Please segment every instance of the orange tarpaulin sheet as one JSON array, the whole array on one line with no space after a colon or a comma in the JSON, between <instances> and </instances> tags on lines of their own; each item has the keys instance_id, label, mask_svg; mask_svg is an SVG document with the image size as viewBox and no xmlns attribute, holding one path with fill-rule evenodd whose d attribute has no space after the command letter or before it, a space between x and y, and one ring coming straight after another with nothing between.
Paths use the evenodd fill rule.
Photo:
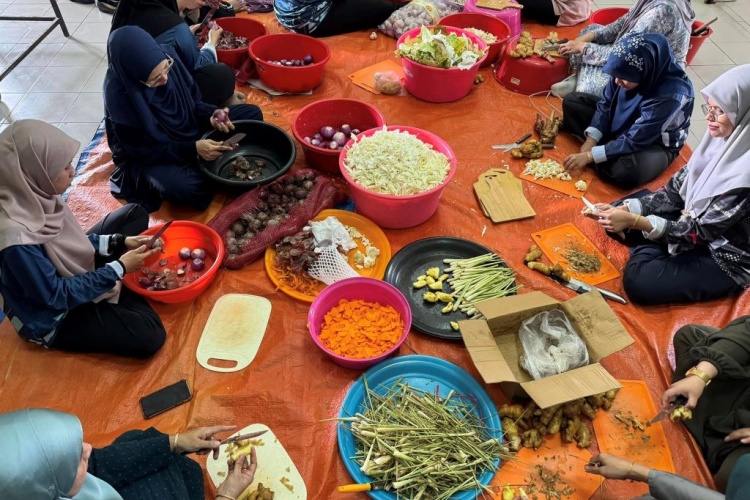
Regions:
<instances>
[{"instance_id":1,"label":"orange tarpaulin sheet","mask_svg":"<svg viewBox=\"0 0 750 500\"><path fill-rule=\"evenodd\" d=\"M169 331L165 346L153 359L140 361L100 355L83 355L44 350L19 338L6 320L0 328L2 369L0 380L0 412L29 407L47 407L75 413L82 421L87 440L100 447L128 429L153 427L172 433L192 426L263 423L272 428L295 462L307 484L310 499L366 498L364 494L346 496L335 493L335 486L351 482L338 455L334 424L318 422L337 415L344 395L360 372L340 368L315 346L308 333L305 322L309 305L276 292L260 259L239 272L222 270L207 291L193 302L176 305L153 304ZM484 69L485 82L474 88L470 95L455 103L435 105L407 97L377 96L353 85L347 75L393 55L394 40L382 35L372 42L367 31L326 39L333 51L323 84L310 96L286 96L271 98L260 91L247 89L249 102L262 106L266 120L289 131L295 112L306 104L325 97L350 97L373 103L385 114L388 124L417 126L432 131L449 142L458 156L458 173L444 192L438 212L422 226L407 230L385 230L394 252L411 242L429 236L455 236L475 241L494 250L519 272L518 281L525 286L521 293L539 289L561 301L574 293L523 267L523 257L532 241L529 234L571 221L621 269L629 258L626 248L608 239L593 221L580 216L581 202L535 184L524 182L524 192L538 214L533 218L494 226L482 214L471 188L478 175L490 167L501 167L501 154L489 146L511 142L532 129L535 114L526 97L502 88ZM652 397L657 401L671 378L666 352L672 333L683 324L698 323L720 326L750 311L747 301L729 299L697 305L646 307L609 303L637 343L602 362L617 378L647 380ZM252 365L240 372L228 374L209 372L196 363L195 352L205 323L216 300L228 292L266 296L274 304L266 336ZM110 156L105 142L98 146L78 179L68 202L84 227L89 227L119 204L109 193ZM680 425L668 425L666 431L679 474L704 484L711 481L696 446ZM145 422L138 404L141 396L185 378L194 392L191 402ZM436 355L462 367L480 379L463 346L412 333L399 353ZM206 213L164 207L152 216L152 224L168 219L187 218L206 223L230 199L219 194ZM606 482L594 498L621 500L631 498L633 490L627 482ZM595 179L586 195L593 202L616 200L626 194ZM572 138L562 135L550 157L559 160L578 146ZM686 161L685 152L669 171L647 187L655 190ZM487 388L497 405L506 400L497 385ZM281 30L270 14L260 16L272 32ZM621 278L608 282L606 287L624 295ZM519 176L525 161L513 160L511 170ZM574 36L579 28L557 30L562 38ZM538 36L550 31L537 25L533 30ZM302 150L298 151L297 166L304 165Z\"/></svg>"}]
</instances>

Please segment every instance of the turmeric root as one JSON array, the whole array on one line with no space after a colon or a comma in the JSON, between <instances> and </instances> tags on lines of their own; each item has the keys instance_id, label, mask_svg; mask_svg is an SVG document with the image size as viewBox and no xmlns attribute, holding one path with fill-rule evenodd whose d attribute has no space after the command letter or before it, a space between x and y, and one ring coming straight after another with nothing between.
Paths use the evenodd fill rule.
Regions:
<instances>
[{"instance_id":1,"label":"turmeric root","mask_svg":"<svg viewBox=\"0 0 750 500\"><path fill-rule=\"evenodd\" d=\"M538 260L543 254L537 245L532 245L529 250L529 251L524 258L524 261L527 263Z\"/></svg>"},{"instance_id":2,"label":"turmeric root","mask_svg":"<svg viewBox=\"0 0 750 500\"><path fill-rule=\"evenodd\" d=\"M500 407L499 412L499 417L507 417L517 421L522 418L522 416L524 409L521 405L516 404L514 405L509 405L505 404Z\"/></svg>"},{"instance_id":3,"label":"turmeric root","mask_svg":"<svg viewBox=\"0 0 750 500\"><path fill-rule=\"evenodd\" d=\"M588 426L583 423L581 423L576 434L576 438L577 444L579 448L586 448L590 446L592 441L592 436Z\"/></svg>"},{"instance_id":4,"label":"turmeric root","mask_svg":"<svg viewBox=\"0 0 750 500\"><path fill-rule=\"evenodd\" d=\"M528 262L527 267L531 269L541 273L549 277L552 273L552 269L549 265L537 262Z\"/></svg>"},{"instance_id":5,"label":"turmeric root","mask_svg":"<svg viewBox=\"0 0 750 500\"><path fill-rule=\"evenodd\" d=\"M544 441L537 430L533 429L523 433L522 437L523 441L523 446L527 448L533 448L536 450L544 444Z\"/></svg>"},{"instance_id":6,"label":"turmeric root","mask_svg":"<svg viewBox=\"0 0 750 500\"><path fill-rule=\"evenodd\" d=\"M670 415L670 420L673 422L679 420L683 421L692 419L692 411L688 409L684 406L680 406L675 408Z\"/></svg>"},{"instance_id":7,"label":"turmeric root","mask_svg":"<svg viewBox=\"0 0 750 500\"><path fill-rule=\"evenodd\" d=\"M559 433L561 429L563 418L563 409L559 407L553 416L548 424L547 430L550 435L553 435Z\"/></svg>"}]
</instances>

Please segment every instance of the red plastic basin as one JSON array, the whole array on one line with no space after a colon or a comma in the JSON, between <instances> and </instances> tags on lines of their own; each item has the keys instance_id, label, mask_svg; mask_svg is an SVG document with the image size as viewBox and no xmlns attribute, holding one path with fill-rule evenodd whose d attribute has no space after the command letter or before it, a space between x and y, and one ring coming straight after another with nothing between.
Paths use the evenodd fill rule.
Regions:
<instances>
[{"instance_id":1,"label":"red plastic basin","mask_svg":"<svg viewBox=\"0 0 750 500\"><path fill-rule=\"evenodd\" d=\"M457 160L452 148L444 140L432 133L421 129L405 126L387 126L386 130L393 130L404 131L416 136L420 140L433 146L435 150L445 155L450 163L450 169L444 181L439 185L428 191L414 195L402 196L376 193L359 186L349 175L345 168L344 163L348 149L354 142L350 141L340 153L339 164L340 171L350 187L350 193L354 201L356 211L382 227L396 229L410 228L418 225L429 219L437 210L442 192L450 182L456 172ZM382 129L372 129L361 133L359 137L367 137Z\"/></svg>"},{"instance_id":2,"label":"red plastic basin","mask_svg":"<svg viewBox=\"0 0 750 500\"><path fill-rule=\"evenodd\" d=\"M488 58L486 53L472 68L465 70L454 68L437 68L424 65L411 60L405 57L401 57L401 63L405 73L405 86L409 93L418 98L429 102L440 103L456 101L466 96L472 89L474 85L474 79L481 64ZM487 48L487 44L477 36L460 28L445 26L446 30L450 33L454 32L459 35L465 35L481 49ZM403 34L397 41L397 47L405 42L407 38L414 38L419 35L421 28L417 28Z\"/></svg>"},{"instance_id":3,"label":"red plastic basin","mask_svg":"<svg viewBox=\"0 0 750 500\"><path fill-rule=\"evenodd\" d=\"M412 317L410 307L404 295L396 288L385 282L371 278L362 277L346 279L325 288L316 298L309 309L308 318L308 327L311 337L318 347L331 357L335 363L347 368L363 370L372 366L394 354L405 340L411 328ZM377 303L384 306L392 306L399 314L404 325L404 331L399 341L387 352L377 357L362 359L355 359L339 356L325 347L319 339L322 324L325 316L333 307L337 306L340 300L362 300Z\"/></svg>"},{"instance_id":4,"label":"red plastic basin","mask_svg":"<svg viewBox=\"0 0 750 500\"><path fill-rule=\"evenodd\" d=\"M712 35L713 31L709 26L708 31L705 35L699 36L690 36L690 42L686 58L687 65L690 65L697 54L699 50L705 41ZM691 32L695 31L695 30L704 25L704 23L699 21L694 21Z\"/></svg>"},{"instance_id":5,"label":"red plastic basin","mask_svg":"<svg viewBox=\"0 0 750 500\"><path fill-rule=\"evenodd\" d=\"M304 137L311 137L325 126L332 126L338 128L344 124L348 124L354 129L364 131L373 128L381 128L386 124L384 115L375 107L367 103L353 99L334 98L318 101L307 105L298 112L292 124L292 131L296 139L301 145L308 165L324 172L335 174L339 173L339 162L340 150L335 150L314 146L304 141Z\"/></svg>"},{"instance_id":6,"label":"red plastic basin","mask_svg":"<svg viewBox=\"0 0 750 500\"><path fill-rule=\"evenodd\" d=\"M480 7L477 6L477 0L466 0L464 8L464 12L479 13L483 13L504 21L510 27L510 36L513 37L518 35L522 32L521 13L521 9L509 8L498 10ZM519 2L514 0L514 4Z\"/></svg>"},{"instance_id":7,"label":"red plastic basin","mask_svg":"<svg viewBox=\"0 0 750 500\"><path fill-rule=\"evenodd\" d=\"M439 24L463 29L470 28L480 29L497 37L498 41L488 45L488 51L486 59L479 67L487 67L496 61L500 55L503 48L511 36L511 30L507 23L497 18L487 14L479 13L463 12L449 15L441 19Z\"/></svg>"},{"instance_id":8,"label":"red plastic basin","mask_svg":"<svg viewBox=\"0 0 750 500\"><path fill-rule=\"evenodd\" d=\"M568 60L563 58L555 58L555 62L551 63L546 60L534 55L527 58L511 58L508 53L516 49L518 38L508 41L504 53L495 73L495 78L500 84L509 89L527 95L549 90L553 84L560 82L568 76Z\"/></svg>"},{"instance_id":9,"label":"red plastic basin","mask_svg":"<svg viewBox=\"0 0 750 500\"><path fill-rule=\"evenodd\" d=\"M139 271L127 274L123 281L126 287L136 293L159 302L168 303L178 303L192 300L205 291L215 278L225 255L224 243L218 233L206 225L191 221L175 221L167 230L162 237L164 244L164 253L157 253L146 260L145 267L155 266L158 261L164 259L168 260L171 268L175 262L183 262L177 254L184 246L192 249L201 248L206 251L206 266L202 276L193 282L175 290L150 291L140 286L137 282L137 278L141 275ZM142 235L154 235L162 226L156 226L146 230Z\"/></svg>"},{"instance_id":10,"label":"red plastic basin","mask_svg":"<svg viewBox=\"0 0 750 500\"><path fill-rule=\"evenodd\" d=\"M603 26L611 24L629 11L627 8L621 8L613 7L611 8L605 8L594 11L590 17L590 24L598 24Z\"/></svg>"},{"instance_id":11,"label":"red plastic basin","mask_svg":"<svg viewBox=\"0 0 750 500\"><path fill-rule=\"evenodd\" d=\"M214 21L227 32L231 32L238 36L244 37L251 41L267 34L267 30L263 24L252 19L235 17L218 18ZM217 57L219 62L226 64L234 68L241 66L249 56L247 48L239 48L241 49L223 50L217 49Z\"/></svg>"},{"instance_id":12,"label":"red plastic basin","mask_svg":"<svg viewBox=\"0 0 750 500\"><path fill-rule=\"evenodd\" d=\"M293 33L279 33L262 36L254 40L249 47L249 53L256 64L260 78L267 86L278 91L296 93L309 91L321 84L323 78L325 67L330 58L330 49L325 43L312 37ZM309 54L313 56L313 64L306 66L292 67L270 64L269 61L285 59L302 59Z\"/></svg>"}]
</instances>

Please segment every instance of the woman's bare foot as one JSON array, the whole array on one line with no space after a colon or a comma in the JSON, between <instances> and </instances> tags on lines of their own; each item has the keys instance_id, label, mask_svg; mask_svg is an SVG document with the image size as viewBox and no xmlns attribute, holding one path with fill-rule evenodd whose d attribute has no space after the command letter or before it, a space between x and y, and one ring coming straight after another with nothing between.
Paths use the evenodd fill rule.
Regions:
<instances>
[{"instance_id":1,"label":"woman's bare foot","mask_svg":"<svg viewBox=\"0 0 750 500\"><path fill-rule=\"evenodd\" d=\"M228 108L235 105L241 104L245 104L246 100L246 95L241 92L236 92L221 106Z\"/></svg>"}]
</instances>

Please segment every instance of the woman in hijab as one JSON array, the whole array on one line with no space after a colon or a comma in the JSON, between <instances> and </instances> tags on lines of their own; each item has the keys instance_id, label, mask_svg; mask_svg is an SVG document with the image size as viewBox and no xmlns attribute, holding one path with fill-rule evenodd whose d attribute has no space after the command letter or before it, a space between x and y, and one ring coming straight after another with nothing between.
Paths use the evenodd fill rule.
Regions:
<instances>
[{"instance_id":1,"label":"woman in hijab","mask_svg":"<svg viewBox=\"0 0 750 500\"><path fill-rule=\"evenodd\" d=\"M160 249L146 250L144 237L135 237L148 227L148 214L138 205L127 205L109 215L85 234L61 196L71 184L75 171L70 163L81 144L53 126L36 120L20 120L12 123L0 135L0 275L0 303L11 324L22 338L44 346L79 352L102 352L142 358L152 356L164 343L166 334L159 317L142 297L119 286L124 274L139 270L146 258Z\"/></svg>"},{"instance_id":2,"label":"woman in hijab","mask_svg":"<svg viewBox=\"0 0 750 500\"><path fill-rule=\"evenodd\" d=\"M262 120L262 113L257 106L242 104L223 110L203 102L199 91L192 78L171 47L157 44L151 36L139 27L126 26L111 33L108 44L109 66L104 85L105 115L108 142L113 154L115 169L110 179L113 196L143 205L149 212L157 210L163 200L202 211L206 209L213 197L213 191L207 178L197 168L197 157L212 161L231 148L213 140L199 140L203 133L213 128L225 132L233 130L232 120ZM216 119L222 111L227 112L230 120L224 122Z\"/></svg>"},{"instance_id":3,"label":"woman in hijab","mask_svg":"<svg viewBox=\"0 0 750 500\"><path fill-rule=\"evenodd\" d=\"M686 142L694 100L692 85L683 69L676 64L667 40L662 34L631 34L619 39L602 71L611 77L602 97L578 92L567 95L563 101L565 129L574 135L587 138L579 152L566 158L564 164L568 170L579 170L591 163L603 179L625 189L631 189L644 184L664 172Z\"/></svg>"},{"instance_id":4,"label":"woman in hijab","mask_svg":"<svg viewBox=\"0 0 750 500\"><path fill-rule=\"evenodd\" d=\"M625 238L625 242L636 245L624 272L624 287L633 302L650 305L657 304L704 301L735 295L750 286L750 174L750 65L744 65L729 70L704 89L701 93L707 102L702 108L708 121L708 130L687 165L672 177L662 189L654 193L643 190L632 195L619 206L597 204L598 211L586 215L598 221L604 230Z\"/></svg>"},{"instance_id":5,"label":"woman in hijab","mask_svg":"<svg viewBox=\"0 0 750 500\"><path fill-rule=\"evenodd\" d=\"M348 33L361 30L374 28L386 21L391 14L402 5L390 0L274 0L273 5L275 14L278 21L283 27L295 32L315 37L325 37Z\"/></svg>"},{"instance_id":6,"label":"woman in hijab","mask_svg":"<svg viewBox=\"0 0 750 500\"><path fill-rule=\"evenodd\" d=\"M609 76L602 71L613 49L613 44L627 34L636 33L662 34L666 37L678 64L683 68L686 66L686 58L689 45L690 34L695 16L689 0L638 0L636 4L624 15L614 22L605 26L592 24L583 29L579 37L562 45L559 50L561 54L570 56L570 67L573 75L564 81L552 86L552 91L561 97L575 91L601 96L609 81Z\"/></svg>"},{"instance_id":7,"label":"woman in hijab","mask_svg":"<svg viewBox=\"0 0 750 500\"><path fill-rule=\"evenodd\" d=\"M204 102L221 107L227 107L245 102L245 94L235 92L235 72L227 65L218 62L216 48L223 31L217 24L209 32L209 38L201 49L194 32L198 25L192 31L179 13L186 9L197 9L205 5L202 0L121 0L113 19L111 31L126 26L138 26L148 33L160 44L172 47L182 63L187 69L197 84Z\"/></svg>"},{"instance_id":8,"label":"woman in hijab","mask_svg":"<svg viewBox=\"0 0 750 500\"><path fill-rule=\"evenodd\" d=\"M152 428L145 431L128 431L105 448L96 449L84 442L81 423L74 415L43 409L28 409L0 415L0 445L5 452L0 459L0 498L6 500L205 500L202 470L198 463L184 456L190 454L206 454L219 447L220 441L213 434L232 430L231 425L202 428L172 435L166 435ZM229 472L224 482L219 486L215 500L235 500L252 484L257 466L256 454L254 449L249 457L242 455L234 462L228 462Z\"/></svg>"}]
</instances>

